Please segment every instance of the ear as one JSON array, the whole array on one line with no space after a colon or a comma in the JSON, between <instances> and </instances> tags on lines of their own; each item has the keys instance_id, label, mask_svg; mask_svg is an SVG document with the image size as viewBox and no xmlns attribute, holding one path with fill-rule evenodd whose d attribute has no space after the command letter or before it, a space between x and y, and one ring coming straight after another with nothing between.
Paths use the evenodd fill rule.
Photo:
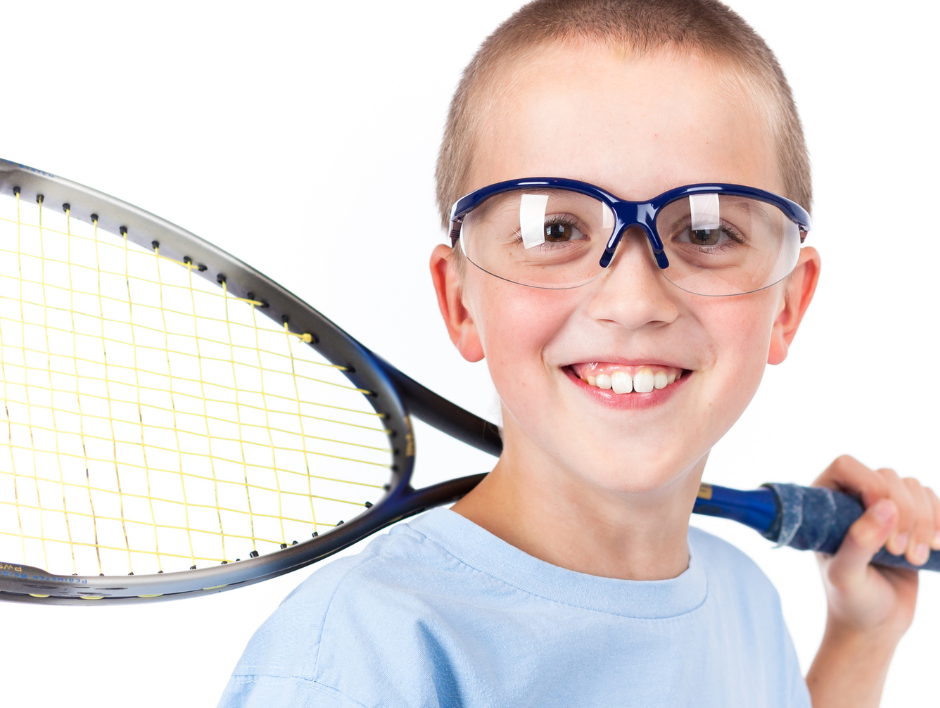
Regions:
<instances>
[{"instance_id":1,"label":"ear","mask_svg":"<svg viewBox=\"0 0 940 708\"><path fill-rule=\"evenodd\" d=\"M464 291L463 283L457 271L453 249L444 244L438 244L432 253L430 261L430 269L440 311L452 341L462 356L468 361L477 362L484 358L482 343L470 310L466 306L463 299Z\"/></svg>"},{"instance_id":2,"label":"ear","mask_svg":"<svg viewBox=\"0 0 940 708\"><path fill-rule=\"evenodd\" d=\"M795 336L800 323L813 297L819 277L821 263L819 253L812 246L801 249L798 264L785 283L784 301L772 328L768 362L775 365L783 362L787 355L789 346Z\"/></svg>"}]
</instances>

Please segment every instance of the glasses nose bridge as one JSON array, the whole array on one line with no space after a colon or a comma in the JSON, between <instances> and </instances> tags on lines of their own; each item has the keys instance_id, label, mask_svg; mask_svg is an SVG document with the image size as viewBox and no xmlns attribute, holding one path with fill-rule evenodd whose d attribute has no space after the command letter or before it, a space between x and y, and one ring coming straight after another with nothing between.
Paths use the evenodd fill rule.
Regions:
<instances>
[{"instance_id":1,"label":"glasses nose bridge","mask_svg":"<svg viewBox=\"0 0 940 708\"><path fill-rule=\"evenodd\" d=\"M668 266L663 246L655 227L656 208L651 202L642 202L617 201L611 205L616 217L615 228L607 244L600 261L600 266L606 269L612 259L615 252L626 231L635 226L640 227L646 235L657 264L661 269Z\"/></svg>"}]
</instances>

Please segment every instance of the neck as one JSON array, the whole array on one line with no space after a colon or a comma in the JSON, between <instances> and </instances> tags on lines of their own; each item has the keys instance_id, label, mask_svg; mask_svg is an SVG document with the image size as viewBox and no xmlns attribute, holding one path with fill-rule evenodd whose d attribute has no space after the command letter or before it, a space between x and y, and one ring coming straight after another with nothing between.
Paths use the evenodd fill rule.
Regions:
<instances>
[{"instance_id":1,"label":"neck","mask_svg":"<svg viewBox=\"0 0 940 708\"><path fill-rule=\"evenodd\" d=\"M686 570L689 560L687 541L689 520L706 459L702 458L695 466L659 488L624 491L601 487L562 465L553 458L544 459L507 439L501 458L492 472L469 494L452 509L510 544L543 561L581 573L628 580L658 580L676 577Z\"/></svg>"}]
</instances>

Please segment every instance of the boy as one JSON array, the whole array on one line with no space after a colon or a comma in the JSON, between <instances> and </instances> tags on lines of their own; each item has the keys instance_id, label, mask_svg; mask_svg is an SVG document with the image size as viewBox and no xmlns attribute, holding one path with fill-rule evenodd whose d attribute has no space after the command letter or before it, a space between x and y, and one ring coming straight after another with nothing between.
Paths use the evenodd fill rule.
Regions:
<instances>
[{"instance_id":1,"label":"boy","mask_svg":"<svg viewBox=\"0 0 940 708\"><path fill-rule=\"evenodd\" d=\"M892 651L914 616L916 573L874 569L867 561L882 546L919 564L940 544L940 502L930 489L887 470L871 471L850 458L839 458L816 482L860 494L867 510L833 557L820 558L830 606L826 635L804 683L771 583L738 550L689 526L689 516L709 451L743 411L759 384L765 364L781 364L813 295L820 268L815 249L802 247L811 195L807 154L789 88L769 49L738 16L714 0L535 0L492 34L467 69L452 105L438 167L438 201L454 245L435 248L430 267L449 336L467 360L486 360L502 404L504 452L490 476L451 510L436 510L370 543L365 552L324 566L294 592L253 638L221 701L225 706L515 706L626 705L807 706L877 706Z\"/></svg>"}]
</instances>

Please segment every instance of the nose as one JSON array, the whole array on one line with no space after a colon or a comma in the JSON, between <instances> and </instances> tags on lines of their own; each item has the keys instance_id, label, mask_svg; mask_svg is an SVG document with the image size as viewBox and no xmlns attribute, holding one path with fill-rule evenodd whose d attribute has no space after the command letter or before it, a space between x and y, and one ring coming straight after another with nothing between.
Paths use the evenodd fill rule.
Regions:
<instances>
[{"instance_id":1,"label":"nose","mask_svg":"<svg viewBox=\"0 0 940 708\"><path fill-rule=\"evenodd\" d=\"M673 322L678 316L675 288L663 276L655 260L645 231L636 225L625 232L609 265L598 279L589 285L593 290L588 306L589 315L596 320L617 323L629 329L639 329L645 326L660 326Z\"/></svg>"}]
</instances>

